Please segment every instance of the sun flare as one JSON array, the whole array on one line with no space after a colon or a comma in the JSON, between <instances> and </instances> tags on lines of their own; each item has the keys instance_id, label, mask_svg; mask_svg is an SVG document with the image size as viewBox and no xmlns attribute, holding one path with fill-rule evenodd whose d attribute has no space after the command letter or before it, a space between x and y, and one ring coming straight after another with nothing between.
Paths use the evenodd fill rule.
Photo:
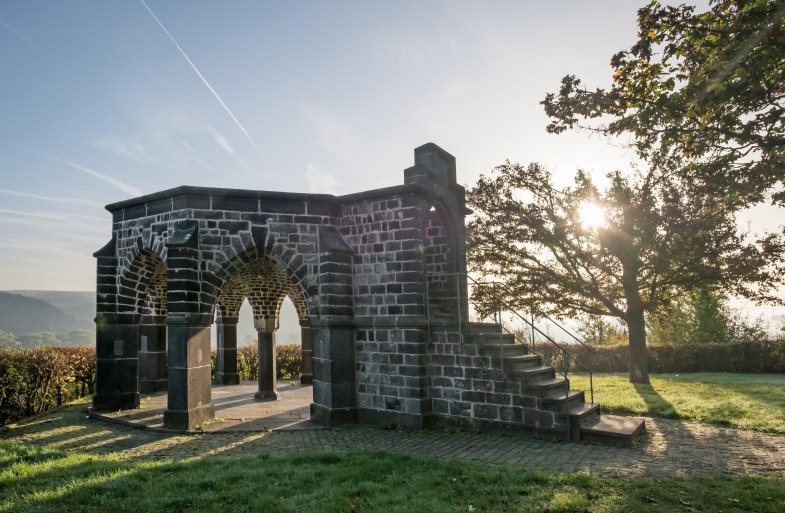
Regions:
<instances>
[{"instance_id":1,"label":"sun flare","mask_svg":"<svg viewBox=\"0 0 785 513\"><path fill-rule=\"evenodd\" d=\"M582 226L587 229L595 229L603 226L606 222L605 215L602 209L597 204L589 202L584 202L579 209L579 214Z\"/></svg>"}]
</instances>

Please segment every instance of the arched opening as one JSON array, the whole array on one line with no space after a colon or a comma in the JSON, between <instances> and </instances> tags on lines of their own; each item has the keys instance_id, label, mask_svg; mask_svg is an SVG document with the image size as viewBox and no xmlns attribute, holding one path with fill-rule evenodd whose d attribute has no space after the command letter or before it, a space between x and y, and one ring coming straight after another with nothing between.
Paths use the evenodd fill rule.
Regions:
<instances>
[{"instance_id":1,"label":"arched opening","mask_svg":"<svg viewBox=\"0 0 785 513\"><path fill-rule=\"evenodd\" d=\"M303 351L303 330L309 329L309 317L304 293L295 283L288 268L279 262L265 255L255 255L246 259L236 261L230 268L217 295L215 314L216 350L216 369L214 380L216 384L238 384L243 380L255 378L258 387L253 397L260 401L274 401L280 398L278 380L282 378L286 380L284 388L293 386L291 380L303 380L305 368L312 369L310 350L307 355L309 365L295 365L295 360L299 361ZM243 360L252 360L250 348L242 344L252 342L256 352L256 359L249 364ZM281 369L276 364L276 352L281 363ZM296 348L286 347L287 343L297 344Z\"/></svg>"},{"instance_id":2,"label":"arched opening","mask_svg":"<svg viewBox=\"0 0 785 513\"><path fill-rule=\"evenodd\" d=\"M168 311L167 298L167 269L163 260L151 250L145 249L140 252L123 274L120 282L118 303L125 306L128 312L138 316L138 325L136 345L138 391L143 394L167 390L167 343L165 319Z\"/></svg>"}]
</instances>

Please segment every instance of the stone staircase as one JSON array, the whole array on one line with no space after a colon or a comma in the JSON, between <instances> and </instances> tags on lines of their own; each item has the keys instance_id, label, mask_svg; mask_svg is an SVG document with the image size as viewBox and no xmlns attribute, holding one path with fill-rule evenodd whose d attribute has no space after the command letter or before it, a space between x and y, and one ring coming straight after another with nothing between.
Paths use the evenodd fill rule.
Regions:
<instances>
[{"instance_id":1,"label":"stone staircase","mask_svg":"<svg viewBox=\"0 0 785 513\"><path fill-rule=\"evenodd\" d=\"M568 415L569 423L569 434L571 441L591 441L608 445L630 447L638 435L645 430L645 423L642 419L600 414L600 404L587 402L583 391L569 390L569 380L558 375L553 367L543 364L541 357L535 354L529 354L527 346L517 343L513 335L503 332L502 325L491 323L469 323L467 343L476 344L481 354L492 357L492 365L500 365L507 381L520 383L524 394L538 398L538 404L542 409Z\"/></svg>"}]
</instances>

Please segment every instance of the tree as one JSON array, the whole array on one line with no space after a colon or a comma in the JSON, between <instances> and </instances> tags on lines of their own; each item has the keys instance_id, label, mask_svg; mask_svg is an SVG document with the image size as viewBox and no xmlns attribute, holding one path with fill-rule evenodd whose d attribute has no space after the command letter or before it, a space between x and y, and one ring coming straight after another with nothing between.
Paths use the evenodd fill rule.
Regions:
<instances>
[{"instance_id":1,"label":"tree","mask_svg":"<svg viewBox=\"0 0 785 513\"><path fill-rule=\"evenodd\" d=\"M466 196L476 215L469 225L469 270L501 279L512 292L504 297L507 304L526 312L533 305L545 313L574 317L580 314L612 316L626 323L630 348L630 381L637 383L649 383L646 343L646 313L656 311L692 289L722 285L725 289L758 300L778 301L774 293L784 242L774 234L753 242L737 232L733 205L728 205L720 198L711 198L672 175L655 169L629 176L616 171L607 175L609 186L601 192L584 172L577 172L573 186L558 190L553 184L549 172L536 163L524 166L508 162L494 169L495 177L482 176ZM487 290L478 290L479 301L492 301Z\"/></svg>"},{"instance_id":2,"label":"tree","mask_svg":"<svg viewBox=\"0 0 785 513\"><path fill-rule=\"evenodd\" d=\"M18 339L23 348L35 348L41 346L55 346L61 344L61 342L57 334L53 332L36 332L23 335Z\"/></svg>"},{"instance_id":3,"label":"tree","mask_svg":"<svg viewBox=\"0 0 785 513\"><path fill-rule=\"evenodd\" d=\"M95 330L89 329L79 329L71 331L65 339L72 345L81 346L95 346Z\"/></svg>"},{"instance_id":4,"label":"tree","mask_svg":"<svg viewBox=\"0 0 785 513\"><path fill-rule=\"evenodd\" d=\"M627 342L627 336L625 330L618 322L610 321L602 316L585 314L580 316L581 322L578 333L583 341L590 345L620 345Z\"/></svg>"},{"instance_id":5,"label":"tree","mask_svg":"<svg viewBox=\"0 0 785 513\"><path fill-rule=\"evenodd\" d=\"M5 349L12 349L18 346L18 343L14 334L0 329L0 350Z\"/></svg>"},{"instance_id":6,"label":"tree","mask_svg":"<svg viewBox=\"0 0 785 513\"><path fill-rule=\"evenodd\" d=\"M649 338L653 344L693 344L755 342L765 339L768 335L760 320L750 320L731 310L726 303L726 299L718 292L705 287L692 291L655 315L649 322Z\"/></svg>"},{"instance_id":7,"label":"tree","mask_svg":"<svg viewBox=\"0 0 785 513\"><path fill-rule=\"evenodd\" d=\"M761 201L769 191L775 204L785 205L785 41L785 0L710 0L710 10L698 14L692 6L664 6L654 0L638 11L638 41L628 50L617 53L611 60L614 84L608 89L589 90L573 75L564 76L558 94L548 94L542 103L551 120L547 131L555 133L574 128L582 128L608 135L629 135L638 154L652 167L679 173L694 184L700 184L713 194L734 197L738 207Z\"/></svg>"}]
</instances>

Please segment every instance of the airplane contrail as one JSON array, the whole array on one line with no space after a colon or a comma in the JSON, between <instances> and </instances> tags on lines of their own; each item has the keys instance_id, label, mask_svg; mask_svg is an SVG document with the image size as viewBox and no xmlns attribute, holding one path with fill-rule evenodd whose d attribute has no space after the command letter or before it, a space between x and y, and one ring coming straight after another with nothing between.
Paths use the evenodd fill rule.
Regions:
<instances>
[{"instance_id":1,"label":"airplane contrail","mask_svg":"<svg viewBox=\"0 0 785 513\"><path fill-rule=\"evenodd\" d=\"M81 165L55 156L44 153L42 154L51 159L66 165L83 173L105 182L113 186L123 192L133 196L142 196L142 191L141 190L125 183L119 180L104 174Z\"/></svg>"},{"instance_id":2,"label":"airplane contrail","mask_svg":"<svg viewBox=\"0 0 785 513\"><path fill-rule=\"evenodd\" d=\"M0 189L0 194L4 194L41 200L62 203L93 206L103 206L103 203L79 198L61 197L48 196L6 189Z\"/></svg>"},{"instance_id":3,"label":"airplane contrail","mask_svg":"<svg viewBox=\"0 0 785 513\"><path fill-rule=\"evenodd\" d=\"M202 74L170 33L150 8L144 0L140 0L141 3L184 58L199 78L209 90L231 118L246 137L261 155L261 149L256 143L241 123L211 85Z\"/></svg>"}]
</instances>

